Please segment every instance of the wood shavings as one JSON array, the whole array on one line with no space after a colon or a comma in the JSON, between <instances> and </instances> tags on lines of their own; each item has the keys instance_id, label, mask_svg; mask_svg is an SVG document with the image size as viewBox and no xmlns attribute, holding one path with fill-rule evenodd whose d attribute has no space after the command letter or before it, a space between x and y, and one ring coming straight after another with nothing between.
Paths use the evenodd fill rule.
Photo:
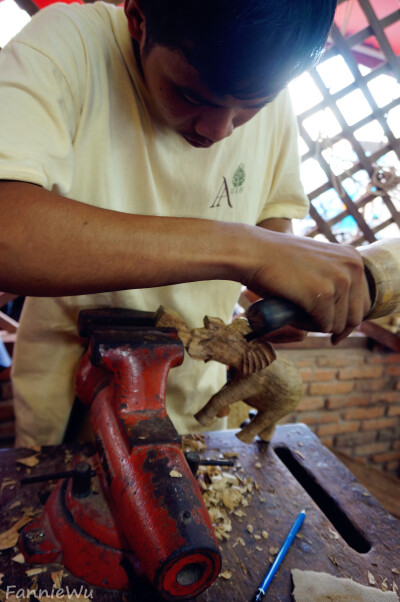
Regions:
<instances>
[{"instance_id":1,"label":"wood shavings","mask_svg":"<svg viewBox=\"0 0 400 602\"><path fill-rule=\"evenodd\" d=\"M174 469L172 469L168 475L174 478L182 478L182 474L178 471Z\"/></svg>"},{"instance_id":2,"label":"wood shavings","mask_svg":"<svg viewBox=\"0 0 400 602\"><path fill-rule=\"evenodd\" d=\"M388 591L389 589L388 583L388 579L386 578L382 581L381 586L381 590L384 591Z\"/></svg>"},{"instance_id":3,"label":"wood shavings","mask_svg":"<svg viewBox=\"0 0 400 602\"><path fill-rule=\"evenodd\" d=\"M11 548L15 546L18 540L18 531L25 525L32 520L32 516L30 514L26 514L18 520L11 528L4 532L0 534L0 550L5 550Z\"/></svg>"},{"instance_id":4,"label":"wood shavings","mask_svg":"<svg viewBox=\"0 0 400 602\"><path fill-rule=\"evenodd\" d=\"M200 452L205 451L206 447L204 440L204 435L194 434L182 437L182 446L184 451L193 451Z\"/></svg>"},{"instance_id":5,"label":"wood shavings","mask_svg":"<svg viewBox=\"0 0 400 602\"><path fill-rule=\"evenodd\" d=\"M25 563L25 559L22 553L20 553L18 554L12 558L12 561L16 562L20 564L24 564Z\"/></svg>"},{"instance_id":6,"label":"wood shavings","mask_svg":"<svg viewBox=\"0 0 400 602\"><path fill-rule=\"evenodd\" d=\"M329 560L334 564L334 565L339 567L340 566L339 563L336 558L332 555L328 555Z\"/></svg>"},{"instance_id":7,"label":"wood shavings","mask_svg":"<svg viewBox=\"0 0 400 602\"><path fill-rule=\"evenodd\" d=\"M332 539L339 539L339 537L338 533L331 528L328 528L329 537Z\"/></svg>"},{"instance_id":8,"label":"wood shavings","mask_svg":"<svg viewBox=\"0 0 400 602\"><path fill-rule=\"evenodd\" d=\"M261 540L261 535L258 534L254 534L253 537L255 540Z\"/></svg>"},{"instance_id":9,"label":"wood shavings","mask_svg":"<svg viewBox=\"0 0 400 602\"><path fill-rule=\"evenodd\" d=\"M304 453L303 455L299 450L295 449L293 450L300 458L305 459Z\"/></svg>"},{"instance_id":10,"label":"wood shavings","mask_svg":"<svg viewBox=\"0 0 400 602\"><path fill-rule=\"evenodd\" d=\"M250 524L249 523L246 527L246 529L251 535L253 532L253 526Z\"/></svg>"},{"instance_id":11,"label":"wood shavings","mask_svg":"<svg viewBox=\"0 0 400 602\"><path fill-rule=\"evenodd\" d=\"M397 575L399 575L400 573L398 569L397 568L393 568L392 567L391 572Z\"/></svg>"},{"instance_id":12,"label":"wood shavings","mask_svg":"<svg viewBox=\"0 0 400 602\"><path fill-rule=\"evenodd\" d=\"M8 487L13 488L15 488L17 481L14 479L7 477L5 477L2 482L0 490L0 492L2 492L4 488Z\"/></svg>"},{"instance_id":13,"label":"wood shavings","mask_svg":"<svg viewBox=\"0 0 400 602\"><path fill-rule=\"evenodd\" d=\"M269 535L269 533L265 530L264 529L261 533L261 535L264 539L268 539Z\"/></svg>"},{"instance_id":14,"label":"wood shavings","mask_svg":"<svg viewBox=\"0 0 400 602\"><path fill-rule=\"evenodd\" d=\"M245 575L247 576L248 575L248 571L246 567L243 562L242 560L240 563L240 566L244 574Z\"/></svg>"},{"instance_id":15,"label":"wood shavings","mask_svg":"<svg viewBox=\"0 0 400 602\"><path fill-rule=\"evenodd\" d=\"M219 524L214 525L213 524L216 537L219 540L225 540L225 541L229 540L229 534L232 530L232 525L230 520L226 517L221 521L217 523Z\"/></svg>"},{"instance_id":16,"label":"wood shavings","mask_svg":"<svg viewBox=\"0 0 400 602\"><path fill-rule=\"evenodd\" d=\"M368 581L370 585L376 585L376 581L374 576L369 570L368 573Z\"/></svg>"},{"instance_id":17,"label":"wood shavings","mask_svg":"<svg viewBox=\"0 0 400 602\"><path fill-rule=\"evenodd\" d=\"M236 541L233 545L232 548L234 548L238 545L240 544L240 545L244 547L245 546L245 542L243 538L239 537L238 537Z\"/></svg>"},{"instance_id":18,"label":"wood shavings","mask_svg":"<svg viewBox=\"0 0 400 602\"><path fill-rule=\"evenodd\" d=\"M231 570L227 570L220 573L219 576L220 577L226 580L230 580L231 579L233 574Z\"/></svg>"},{"instance_id":19,"label":"wood shavings","mask_svg":"<svg viewBox=\"0 0 400 602\"><path fill-rule=\"evenodd\" d=\"M44 566L40 567L29 569L25 571L25 574L29 577L39 574L44 573L42 572L47 572L47 567Z\"/></svg>"},{"instance_id":20,"label":"wood shavings","mask_svg":"<svg viewBox=\"0 0 400 602\"><path fill-rule=\"evenodd\" d=\"M61 587L62 580L63 574L63 569L60 570L56 571L55 571L51 573L51 578L53 582L55 588L58 589Z\"/></svg>"},{"instance_id":21,"label":"wood shavings","mask_svg":"<svg viewBox=\"0 0 400 602\"><path fill-rule=\"evenodd\" d=\"M277 547L270 547L269 550L270 555L272 556L276 556L277 552L278 554L279 548Z\"/></svg>"},{"instance_id":22,"label":"wood shavings","mask_svg":"<svg viewBox=\"0 0 400 602\"><path fill-rule=\"evenodd\" d=\"M263 550L264 549L260 546L256 546L255 549L258 551L262 552Z\"/></svg>"},{"instance_id":23,"label":"wood shavings","mask_svg":"<svg viewBox=\"0 0 400 602\"><path fill-rule=\"evenodd\" d=\"M217 506L211 506L208 511L210 516L211 520L217 522L218 520L222 520L226 517L226 513L223 507Z\"/></svg>"},{"instance_id":24,"label":"wood shavings","mask_svg":"<svg viewBox=\"0 0 400 602\"><path fill-rule=\"evenodd\" d=\"M37 515L41 514L42 510L39 508L36 509L36 510L31 506L24 506L22 509L24 516L27 515L33 517Z\"/></svg>"},{"instance_id":25,"label":"wood shavings","mask_svg":"<svg viewBox=\"0 0 400 602\"><path fill-rule=\"evenodd\" d=\"M392 587L392 591L397 594L398 592L398 587L395 582L393 582Z\"/></svg>"},{"instance_id":26,"label":"wood shavings","mask_svg":"<svg viewBox=\"0 0 400 602\"><path fill-rule=\"evenodd\" d=\"M228 540L232 527L231 520L229 515L234 513L237 516L241 518L245 516L244 510L248 505L254 490L254 482L249 478L240 477L236 474L230 473L218 466L200 466L198 475L198 479L204 501L211 519L217 539L222 540Z\"/></svg>"},{"instance_id":27,"label":"wood shavings","mask_svg":"<svg viewBox=\"0 0 400 602\"><path fill-rule=\"evenodd\" d=\"M18 459L17 458L16 462L30 468L35 467L39 462L37 455L33 455L26 458Z\"/></svg>"},{"instance_id":28,"label":"wood shavings","mask_svg":"<svg viewBox=\"0 0 400 602\"><path fill-rule=\"evenodd\" d=\"M254 467L258 469L262 468L262 464L260 462L256 462L254 465Z\"/></svg>"},{"instance_id":29,"label":"wood shavings","mask_svg":"<svg viewBox=\"0 0 400 602\"><path fill-rule=\"evenodd\" d=\"M237 458L239 457L239 453L237 452L223 452L223 457L227 459L233 458Z\"/></svg>"},{"instance_id":30,"label":"wood shavings","mask_svg":"<svg viewBox=\"0 0 400 602\"><path fill-rule=\"evenodd\" d=\"M21 506L21 502L20 500L16 500L13 504L10 505L8 509L10 510L15 508L19 506L20 504Z\"/></svg>"},{"instance_id":31,"label":"wood shavings","mask_svg":"<svg viewBox=\"0 0 400 602\"><path fill-rule=\"evenodd\" d=\"M238 476L231 474L227 472L221 472L221 474L215 475L215 473L212 477L212 484L216 490L225 490L228 485L234 491L238 491L234 489L240 482L240 478Z\"/></svg>"},{"instance_id":32,"label":"wood shavings","mask_svg":"<svg viewBox=\"0 0 400 602\"><path fill-rule=\"evenodd\" d=\"M234 511L235 507L239 501L240 491L229 489L221 492L221 498L223 503L230 511ZM244 515L244 513L241 514ZM235 513L237 516L236 512Z\"/></svg>"},{"instance_id":33,"label":"wood shavings","mask_svg":"<svg viewBox=\"0 0 400 602\"><path fill-rule=\"evenodd\" d=\"M31 589L36 591L38 587L38 581L37 583L38 577L37 575L34 575L31 581L30 588Z\"/></svg>"}]
</instances>

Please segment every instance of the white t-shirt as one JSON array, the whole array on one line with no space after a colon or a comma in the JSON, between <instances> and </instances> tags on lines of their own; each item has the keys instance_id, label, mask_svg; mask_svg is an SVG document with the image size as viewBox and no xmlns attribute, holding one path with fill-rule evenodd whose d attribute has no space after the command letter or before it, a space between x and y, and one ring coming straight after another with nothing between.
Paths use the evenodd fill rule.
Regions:
<instances>
[{"instance_id":1,"label":"white t-shirt","mask_svg":"<svg viewBox=\"0 0 400 602\"><path fill-rule=\"evenodd\" d=\"M178 134L155 119L151 100L138 70L123 9L97 1L90 5L57 5L40 11L20 34L0 52L0 178L34 183L67 197L100 207L135 214L188 217L254 224L271 217L302 218L307 214L308 204L300 182L296 123L286 90L231 136L208 149L193 148ZM74 370L83 349L83 341L78 337L76 324L80 309L111 306L154 311L161 305L175 309L191 328L201 326L204 315L217 316L229 322L240 290L238 282L208 281L145 289L57 298L28 298L25 303L13 360L13 376L18 445L55 444L61 441L74 397ZM200 431L201 427L193 416L226 381L226 368L213 362L206 364L186 357L183 365L171 371L168 382L167 410L179 433ZM214 428L220 428L223 422L217 420ZM99 263L102 256L99 239Z\"/></svg>"}]
</instances>

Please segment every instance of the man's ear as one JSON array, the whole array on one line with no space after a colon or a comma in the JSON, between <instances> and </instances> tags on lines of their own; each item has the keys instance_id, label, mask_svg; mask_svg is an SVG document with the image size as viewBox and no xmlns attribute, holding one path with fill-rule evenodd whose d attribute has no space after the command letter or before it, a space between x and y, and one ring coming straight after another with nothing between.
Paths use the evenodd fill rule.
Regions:
<instances>
[{"instance_id":1,"label":"man's ear","mask_svg":"<svg viewBox=\"0 0 400 602\"><path fill-rule=\"evenodd\" d=\"M124 8L125 12L128 22L128 26L131 37L135 39L140 45L144 41L145 35L145 21L144 16L138 4L137 0L125 0Z\"/></svg>"}]
</instances>

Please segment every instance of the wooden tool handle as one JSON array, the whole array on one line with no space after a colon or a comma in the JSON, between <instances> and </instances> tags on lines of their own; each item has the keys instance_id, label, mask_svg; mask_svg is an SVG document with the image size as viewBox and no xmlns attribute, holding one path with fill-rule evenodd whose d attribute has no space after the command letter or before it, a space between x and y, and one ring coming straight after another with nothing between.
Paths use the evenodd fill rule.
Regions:
<instances>
[{"instance_id":1,"label":"wooden tool handle","mask_svg":"<svg viewBox=\"0 0 400 602\"><path fill-rule=\"evenodd\" d=\"M312 330L311 319L302 308L285 298L275 296L259 300L251 304L247 309L246 316L250 325L253 330L243 336L248 342L288 325L300 324L303 325L309 325Z\"/></svg>"},{"instance_id":2,"label":"wooden tool handle","mask_svg":"<svg viewBox=\"0 0 400 602\"><path fill-rule=\"evenodd\" d=\"M372 303L370 310L364 319L371 319L380 317L395 313L400 311L400 239L395 238L391 239L385 239L357 249L362 256L368 281L370 288Z\"/></svg>"}]
</instances>

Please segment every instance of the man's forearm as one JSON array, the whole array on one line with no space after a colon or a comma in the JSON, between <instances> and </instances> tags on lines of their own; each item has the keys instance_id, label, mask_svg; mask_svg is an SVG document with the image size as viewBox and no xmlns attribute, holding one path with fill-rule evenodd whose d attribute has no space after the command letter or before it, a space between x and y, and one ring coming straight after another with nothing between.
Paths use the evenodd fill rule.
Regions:
<instances>
[{"instance_id":1,"label":"man's forearm","mask_svg":"<svg viewBox=\"0 0 400 602\"><path fill-rule=\"evenodd\" d=\"M292 222L290 219L282 218L268 218L258 223L257 226L269 230L282 233L293 234ZM239 299L239 303L245 310L252 303L261 297L260 296L247 289L243 289Z\"/></svg>"},{"instance_id":2,"label":"man's forearm","mask_svg":"<svg viewBox=\"0 0 400 602\"><path fill-rule=\"evenodd\" d=\"M361 257L355 248L316 241L254 226L200 219L140 216L105 210L67 199L31 184L12 182L0 182L0 291L39 296L56 296L150 287L206 280L233 280L241 283L260 296L279 295L289 299L303 308L324 331L338 333L358 324L369 309L370 299Z\"/></svg>"},{"instance_id":3,"label":"man's forearm","mask_svg":"<svg viewBox=\"0 0 400 602\"><path fill-rule=\"evenodd\" d=\"M237 268L241 262L243 234L240 226L196 219L138 216L101 209L62 197L32 184L2 181L0 185L0 290L29 295L48 296L67 295L159 286L197 280L222 279L241 280Z\"/></svg>"}]
</instances>

